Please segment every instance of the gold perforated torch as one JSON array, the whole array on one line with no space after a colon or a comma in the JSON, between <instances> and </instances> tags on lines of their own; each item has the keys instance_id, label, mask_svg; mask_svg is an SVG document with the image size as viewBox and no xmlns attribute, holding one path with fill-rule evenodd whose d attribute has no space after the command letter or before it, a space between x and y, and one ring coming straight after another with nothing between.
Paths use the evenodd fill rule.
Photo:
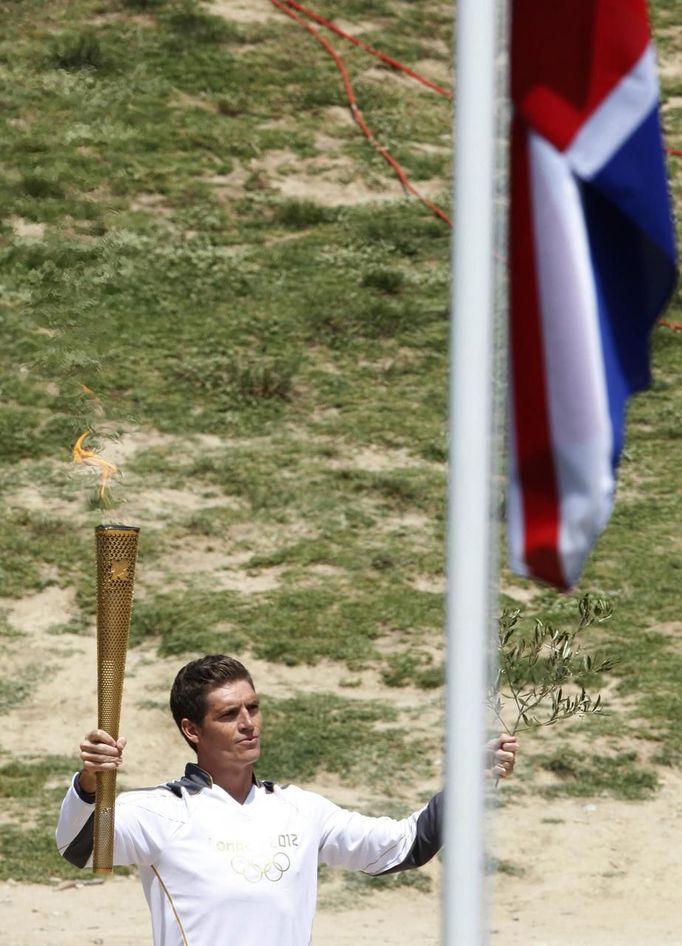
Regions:
<instances>
[{"instance_id":1,"label":"gold perforated torch","mask_svg":"<svg viewBox=\"0 0 682 946\"><path fill-rule=\"evenodd\" d=\"M131 614L139 529L131 526L117 525L101 525L96 527L97 591L97 668L98 690L98 726L118 740L124 674ZM96 773L97 785L95 812L93 869L96 874L111 874L113 866L114 811L116 783L116 770Z\"/></svg>"},{"instance_id":2,"label":"gold perforated torch","mask_svg":"<svg viewBox=\"0 0 682 946\"><path fill-rule=\"evenodd\" d=\"M98 691L98 726L118 740L124 675L131 615L139 528L125 525L100 525L95 528L97 575L97 669ZM97 785L95 810L93 870L97 874L111 874L113 869L113 852L116 770L96 773ZM86 433L78 441L74 449L74 458L99 469L100 474L99 499L104 500L109 478L116 472L115 466L102 459L94 451L83 448Z\"/></svg>"}]
</instances>

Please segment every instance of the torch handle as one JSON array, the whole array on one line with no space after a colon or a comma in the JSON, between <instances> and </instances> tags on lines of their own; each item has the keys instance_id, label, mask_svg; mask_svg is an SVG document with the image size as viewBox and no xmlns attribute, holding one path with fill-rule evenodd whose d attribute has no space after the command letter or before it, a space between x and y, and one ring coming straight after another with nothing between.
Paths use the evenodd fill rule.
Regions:
<instances>
[{"instance_id":1,"label":"torch handle","mask_svg":"<svg viewBox=\"0 0 682 946\"><path fill-rule=\"evenodd\" d=\"M98 726L118 740L123 685L132 603L138 534L137 528L118 526L101 526L96 529L97 579L97 634ZM97 773L97 787L95 811L93 869L96 874L111 874L113 869L116 770Z\"/></svg>"},{"instance_id":2,"label":"torch handle","mask_svg":"<svg viewBox=\"0 0 682 946\"><path fill-rule=\"evenodd\" d=\"M103 874L110 875L113 871L114 812L115 808L116 784L116 771L96 772L97 787L95 808L93 870L94 874Z\"/></svg>"}]
</instances>

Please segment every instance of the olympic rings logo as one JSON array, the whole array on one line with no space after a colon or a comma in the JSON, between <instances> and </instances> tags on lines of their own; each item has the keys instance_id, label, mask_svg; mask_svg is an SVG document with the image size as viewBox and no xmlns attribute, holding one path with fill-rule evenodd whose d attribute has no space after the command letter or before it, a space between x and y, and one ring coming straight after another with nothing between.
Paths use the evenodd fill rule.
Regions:
<instances>
[{"instance_id":1,"label":"olympic rings logo","mask_svg":"<svg viewBox=\"0 0 682 946\"><path fill-rule=\"evenodd\" d=\"M291 863L289 857L283 852L277 852L266 864L262 866L242 856L234 857L231 862L232 869L238 874L244 877L247 882L254 884L259 882L264 878L273 883L278 882L290 867Z\"/></svg>"}]
</instances>

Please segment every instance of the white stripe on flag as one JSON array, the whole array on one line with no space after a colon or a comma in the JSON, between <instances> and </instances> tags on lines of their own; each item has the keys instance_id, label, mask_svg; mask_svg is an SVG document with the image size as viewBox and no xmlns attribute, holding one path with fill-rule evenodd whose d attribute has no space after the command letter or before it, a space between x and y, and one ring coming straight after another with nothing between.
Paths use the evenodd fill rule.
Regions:
<instances>
[{"instance_id":1,"label":"white stripe on flag","mask_svg":"<svg viewBox=\"0 0 682 946\"><path fill-rule=\"evenodd\" d=\"M606 523L611 508L613 488L611 465L612 438L595 287L588 240L578 186L564 155L535 133L530 133L529 140L533 215L550 427L560 496L559 552L567 581L571 584L578 578L582 564L596 536Z\"/></svg>"},{"instance_id":2,"label":"white stripe on flag","mask_svg":"<svg viewBox=\"0 0 682 946\"><path fill-rule=\"evenodd\" d=\"M649 45L631 71L623 78L584 124L564 153L574 172L583 180L589 180L601 169L632 135L658 103L659 91L653 46Z\"/></svg>"}]
</instances>

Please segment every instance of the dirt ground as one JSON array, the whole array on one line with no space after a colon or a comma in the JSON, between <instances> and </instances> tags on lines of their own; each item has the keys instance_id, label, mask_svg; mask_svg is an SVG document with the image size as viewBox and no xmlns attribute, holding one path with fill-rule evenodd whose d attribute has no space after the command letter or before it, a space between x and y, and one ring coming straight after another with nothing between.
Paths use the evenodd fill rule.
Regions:
<instances>
[{"instance_id":1,"label":"dirt ground","mask_svg":"<svg viewBox=\"0 0 682 946\"><path fill-rule=\"evenodd\" d=\"M682 909L679 896L679 880L682 869L682 777L670 778L654 802L630 804L605 801L589 804L572 801L544 802L533 799L506 808L497 823L498 850L526 866L523 877L498 876L491 891L490 941L493 946L671 946L682 943ZM0 884L0 941L6 946L70 946L74 943L137 946L151 942L150 925L140 883L131 876L95 884L85 875L83 885L55 886ZM440 941L440 867L430 870L436 881L432 894L394 890L375 894L349 907L319 910L313 937L314 946L358 946L376 944L436 946Z\"/></svg>"},{"instance_id":2,"label":"dirt ground","mask_svg":"<svg viewBox=\"0 0 682 946\"><path fill-rule=\"evenodd\" d=\"M631 803L602 798L590 801L571 799L548 800L526 793L498 809L491 834L490 852L514 870L499 872L491 882L490 941L508 946L670 946L682 943L682 909L678 891L682 870L682 773L669 771L653 801ZM0 751L21 755L27 753L26 734L39 732L46 751L76 756L81 727L91 718L96 702L94 673L96 645L94 635L51 634L51 629L68 619L73 608L70 592L51 586L36 594L13 602L5 600L11 625L30 633L6 658L9 669L49 659L51 671L27 701L3 717ZM103 884L84 871L83 883L0 884L0 942L5 946L70 946L74 943L137 946L151 942L150 926L141 886L135 877L117 877ZM331 903L323 888L314 937L315 946L338 946L386 943L393 946L434 945L440 942L441 902L441 865L435 862L428 870L434 882L430 894L407 888L377 892L353 902ZM129 786L154 784L180 771L186 761L184 747L164 709L149 709L149 701L163 703L178 661L159 659L150 646L129 651L122 728L129 738L124 781ZM259 686L273 696L335 689L341 671L333 665L317 667L313 678L308 669L279 667L248 661ZM419 690L388 690L367 670L358 696L378 693L406 710L424 700ZM313 786L345 805L363 807L363 792L324 780Z\"/></svg>"}]
</instances>

